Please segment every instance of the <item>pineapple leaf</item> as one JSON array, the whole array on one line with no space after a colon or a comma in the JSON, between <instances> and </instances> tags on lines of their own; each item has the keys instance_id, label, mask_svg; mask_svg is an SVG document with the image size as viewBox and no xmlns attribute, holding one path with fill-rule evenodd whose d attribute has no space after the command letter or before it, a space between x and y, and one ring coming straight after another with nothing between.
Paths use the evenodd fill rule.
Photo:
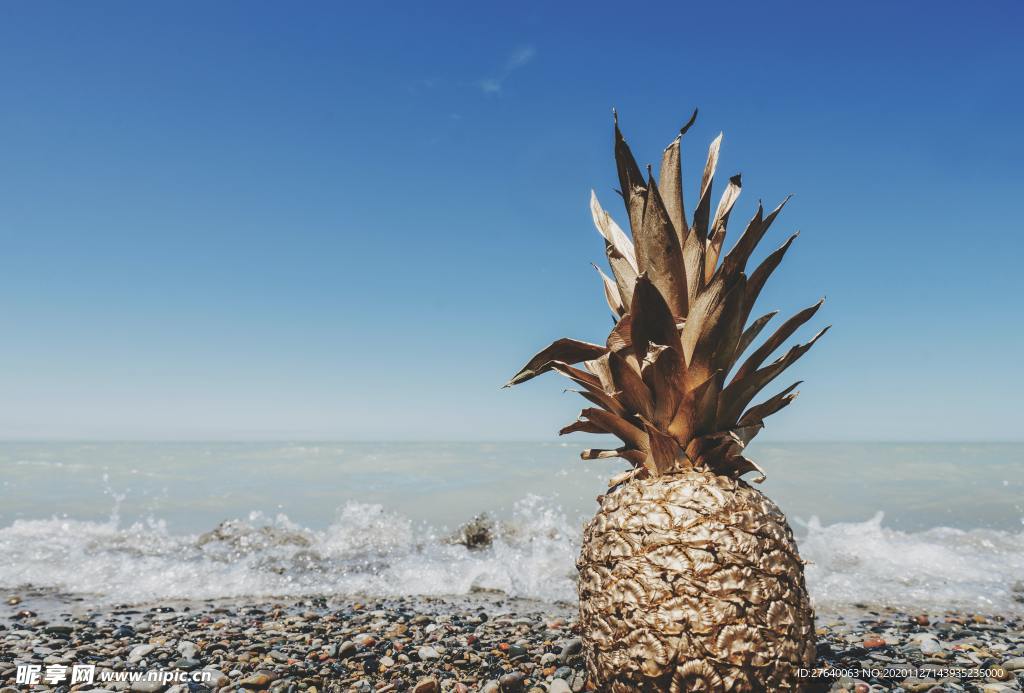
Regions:
<instances>
[{"instance_id":1,"label":"pineapple leaf","mask_svg":"<svg viewBox=\"0 0 1024 693\"><path fill-rule=\"evenodd\" d=\"M644 465L652 475L662 475L670 472L677 467L677 460L681 451L678 443L671 437L663 433L649 423L644 423L645 428L649 441L649 457Z\"/></svg>"},{"instance_id":2,"label":"pineapple leaf","mask_svg":"<svg viewBox=\"0 0 1024 693\"><path fill-rule=\"evenodd\" d=\"M707 159L703 173L697 207L694 213L692 228L702 242L707 239L709 228L710 204L713 184L713 180L719 157L719 152L723 136L721 132L710 145Z\"/></svg>"},{"instance_id":3,"label":"pineapple leaf","mask_svg":"<svg viewBox=\"0 0 1024 693\"><path fill-rule=\"evenodd\" d=\"M621 302L627 307L630 303L637 274L637 264L633 243L612 219L609 214L602 209L595 194L592 190L591 197L591 210L595 225L605 240L606 254L611 269L613 273Z\"/></svg>"},{"instance_id":4,"label":"pineapple leaf","mask_svg":"<svg viewBox=\"0 0 1024 693\"><path fill-rule=\"evenodd\" d=\"M637 281L630 310L632 316L631 335L633 353L639 362L643 361L652 343L673 348L680 354L684 353L673 315L661 293L645 274L641 274Z\"/></svg>"},{"instance_id":5,"label":"pineapple leaf","mask_svg":"<svg viewBox=\"0 0 1024 693\"><path fill-rule=\"evenodd\" d=\"M785 389L781 392L759 404L753 406L744 413L737 422L739 426L747 426L756 425L762 423L763 419L777 412L786 406L796 398L799 393L793 392L803 381L798 381Z\"/></svg>"},{"instance_id":6,"label":"pineapple leaf","mask_svg":"<svg viewBox=\"0 0 1024 693\"><path fill-rule=\"evenodd\" d=\"M551 369L553 362L558 361L571 364L598 357L607 352L607 348L602 346L568 338L563 338L555 341L532 358L504 387L509 387L529 380Z\"/></svg>"},{"instance_id":7,"label":"pineapple leaf","mask_svg":"<svg viewBox=\"0 0 1024 693\"><path fill-rule=\"evenodd\" d=\"M647 418L652 417L652 400L651 393L638 372L634 370L624 357L615 352L611 352L608 357L612 380L623 404L629 411L635 412Z\"/></svg>"},{"instance_id":8,"label":"pineapple leaf","mask_svg":"<svg viewBox=\"0 0 1024 693\"><path fill-rule=\"evenodd\" d=\"M635 466L641 465L647 456L641 451L624 447L614 449L586 449L582 451L580 455L581 459L588 460L617 458L621 458L625 459Z\"/></svg>"},{"instance_id":9,"label":"pineapple leaf","mask_svg":"<svg viewBox=\"0 0 1024 693\"><path fill-rule=\"evenodd\" d=\"M583 418L580 418L559 430L559 435L565 435L576 432L582 432L596 434L606 433L605 430L593 422Z\"/></svg>"},{"instance_id":10,"label":"pineapple leaf","mask_svg":"<svg viewBox=\"0 0 1024 693\"><path fill-rule=\"evenodd\" d=\"M634 233L640 228L642 221L644 208L646 204L647 192L643 174L625 140L619 127L617 114L613 111L615 138L615 144L614 149L620 185L620 189L626 208L631 227ZM638 271L643 269L638 264Z\"/></svg>"},{"instance_id":11,"label":"pineapple leaf","mask_svg":"<svg viewBox=\"0 0 1024 693\"><path fill-rule=\"evenodd\" d=\"M745 311L744 320L747 318L767 280L779 264L794 241L799 235L798 231L788 238L785 243L766 257L750 275L746 291Z\"/></svg>"},{"instance_id":12,"label":"pineapple leaf","mask_svg":"<svg viewBox=\"0 0 1024 693\"><path fill-rule=\"evenodd\" d=\"M624 418L600 409L588 408L581 411L581 417L585 418L600 427L602 432L613 434L632 447L646 451L649 447L648 434Z\"/></svg>"},{"instance_id":13,"label":"pineapple leaf","mask_svg":"<svg viewBox=\"0 0 1024 693\"><path fill-rule=\"evenodd\" d=\"M682 187L681 154L680 150L682 138L694 123L698 112L696 108L688 121L681 129L676 137L664 151L658 177L658 185L661 191L665 206L681 247L688 233L688 228L685 215L685 198Z\"/></svg>"},{"instance_id":14,"label":"pineapple leaf","mask_svg":"<svg viewBox=\"0 0 1024 693\"><path fill-rule=\"evenodd\" d=\"M680 356L675 350L669 347L663 347L643 370L644 381L653 396L652 422L662 431L667 431L683 397L682 386L684 365Z\"/></svg>"},{"instance_id":15,"label":"pineapple leaf","mask_svg":"<svg viewBox=\"0 0 1024 693\"><path fill-rule=\"evenodd\" d=\"M760 201L757 212L735 245L727 255L723 265L725 272L730 274L744 270L751 255L781 211L791 198L790 194L766 217L762 218L763 210Z\"/></svg>"},{"instance_id":16,"label":"pineapple leaf","mask_svg":"<svg viewBox=\"0 0 1024 693\"><path fill-rule=\"evenodd\" d=\"M612 413L622 417L627 417L629 414L615 398L602 390L581 390L567 389L566 392L573 392L583 397L594 404Z\"/></svg>"},{"instance_id":17,"label":"pineapple leaf","mask_svg":"<svg viewBox=\"0 0 1024 693\"><path fill-rule=\"evenodd\" d=\"M737 360L757 337L766 325L777 315L779 311L772 311L758 318L745 329L738 342L733 357L733 363Z\"/></svg>"},{"instance_id":18,"label":"pineapple leaf","mask_svg":"<svg viewBox=\"0 0 1024 693\"><path fill-rule=\"evenodd\" d=\"M707 246L705 261L705 281L710 281L716 267L726 234L728 219L741 191L741 176L737 174L731 178L726 190L723 194L715 213Z\"/></svg>"},{"instance_id":19,"label":"pineapple leaf","mask_svg":"<svg viewBox=\"0 0 1024 693\"><path fill-rule=\"evenodd\" d=\"M617 322L625 312L624 306L620 297L619 291L616 285L597 265L592 263L592 265L599 275L603 282L605 297L609 307Z\"/></svg>"},{"instance_id":20,"label":"pineapple leaf","mask_svg":"<svg viewBox=\"0 0 1024 693\"><path fill-rule=\"evenodd\" d=\"M723 428L731 426L757 393L810 349L818 339L828 331L830 326L820 331L807 343L794 346L784 355L769 365L757 370L740 380L735 380L726 387L719 402L719 408L716 420L718 427Z\"/></svg>"},{"instance_id":21,"label":"pineapple leaf","mask_svg":"<svg viewBox=\"0 0 1024 693\"><path fill-rule=\"evenodd\" d=\"M753 353L741 366L732 381L740 380L751 374L787 339L800 327L812 318L824 302L824 298L817 303L800 311L786 321L759 347Z\"/></svg>"},{"instance_id":22,"label":"pineapple leaf","mask_svg":"<svg viewBox=\"0 0 1024 693\"><path fill-rule=\"evenodd\" d=\"M622 351L630 348L632 343L632 315L627 312L611 331L606 341L607 348L611 351Z\"/></svg>"},{"instance_id":23,"label":"pineapple leaf","mask_svg":"<svg viewBox=\"0 0 1024 693\"><path fill-rule=\"evenodd\" d=\"M687 280L678 238L673 229L656 183L650 177L648 186L647 201L641 226L634 230L638 266L658 289L674 315L685 316L687 312L688 295L687 290Z\"/></svg>"}]
</instances>

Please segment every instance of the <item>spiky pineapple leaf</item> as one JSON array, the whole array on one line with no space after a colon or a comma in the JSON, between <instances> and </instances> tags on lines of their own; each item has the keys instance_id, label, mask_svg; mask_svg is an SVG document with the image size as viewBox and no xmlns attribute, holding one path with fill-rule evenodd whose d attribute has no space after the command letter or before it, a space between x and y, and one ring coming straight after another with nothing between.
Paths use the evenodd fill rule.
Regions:
<instances>
[{"instance_id":1,"label":"spiky pineapple leaf","mask_svg":"<svg viewBox=\"0 0 1024 693\"><path fill-rule=\"evenodd\" d=\"M596 377L605 391L611 393L616 392L616 386L613 379L609 361L611 352L609 352L596 359L584 362L584 368Z\"/></svg>"},{"instance_id":2,"label":"spiky pineapple leaf","mask_svg":"<svg viewBox=\"0 0 1024 693\"><path fill-rule=\"evenodd\" d=\"M595 434L601 434L606 432L602 427L587 419L580 418L559 430L558 435L565 435L576 432L581 432Z\"/></svg>"},{"instance_id":3,"label":"spiky pineapple leaf","mask_svg":"<svg viewBox=\"0 0 1024 693\"><path fill-rule=\"evenodd\" d=\"M679 444L671 437L663 433L650 423L643 424L649 440L649 459L644 465L652 475L658 475L667 474L675 468L677 460L681 452Z\"/></svg>"},{"instance_id":4,"label":"spiky pineapple leaf","mask_svg":"<svg viewBox=\"0 0 1024 693\"><path fill-rule=\"evenodd\" d=\"M746 313L743 320L747 318L767 280L780 263L788 250L799 235L799 231L790 236L784 244L767 256L749 276L746 291Z\"/></svg>"},{"instance_id":5,"label":"spiky pineapple leaf","mask_svg":"<svg viewBox=\"0 0 1024 693\"><path fill-rule=\"evenodd\" d=\"M568 338L560 338L535 355L504 387L508 387L527 381L551 369L552 362L559 361L570 364L596 358L605 353L608 349L603 346Z\"/></svg>"},{"instance_id":6,"label":"spiky pineapple leaf","mask_svg":"<svg viewBox=\"0 0 1024 693\"><path fill-rule=\"evenodd\" d=\"M687 281L687 288L689 312L691 312L698 297L705 288L704 274L706 249L706 244L699 234L691 231L684 240L682 250L685 274Z\"/></svg>"},{"instance_id":7,"label":"spiky pineapple leaf","mask_svg":"<svg viewBox=\"0 0 1024 693\"><path fill-rule=\"evenodd\" d=\"M804 324L814 316L824 302L824 297L819 302L800 311L786 321L763 343L756 349L737 371L734 380L740 380L748 376L761 366L766 359Z\"/></svg>"},{"instance_id":8,"label":"spiky pineapple leaf","mask_svg":"<svg viewBox=\"0 0 1024 693\"><path fill-rule=\"evenodd\" d=\"M680 151L681 133L664 149L658 177L658 186L673 230L681 247L687 231L687 226L685 221L684 198L682 187Z\"/></svg>"},{"instance_id":9,"label":"spiky pineapple leaf","mask_svg":"<svg viewBox=\"0 0 1024 693\"><path fill-rule=\"evenodd\" d=\"M789 195L766 217L762 217L764 211L759 201L757 211L736 243L726 256L723 262L723 271L730 275L745 270L748 260L781 211L793 196Z\"/></svg>"},{"instance_id":10,"label":"spiky pineapple leaf","mask_svg":"<svg viewBox=\"0 0 1024 693\"><path fill-rule=\"evenodd\" d=\"M613 111L615 136L615 157L620 185L620 189L634 235L641 225L643 216L643 211L646 204L647 192L644 176L624 138L619 127L617 115ZM642 268L638 263L638 270L642 272Z\"/></svg>"},{"instance_id":11,"label":"spiky pineapple leaf","mask_svg":"<svg viewBox=\"0 0 1024 693\"><path fill-rule=\"evenodd\" d=\"M621 302L627 307L631 301L633 289L637 274L637 262L633 243L605 210L601 206L597 199L596 195L592 190L590 203L593 220L599 232L605 240L606 255L615 280Z\"/></svg>"},{"instance_id":12,"label":"spiky pineapple leaf","mask_svg":"<svg viewBox=\"0 0 1024 693\"><path fill-rule=\"evenodd\" d=\"M723 135L721 132L710 145L701 183L700 193L691 228L703 243L708 237L711 198L713 185L713 180L719 157L719 153Z\"/></svg>"},{"instance_id":13,"label":"spiky pineapple leaf","mask_svg":"<svg viewBox=\"0 0 1024 693\"><path fill-rule=\"evenodd\" d=\"M603 390L603 385L598 377L591 373L574 367L564 362L556 361L551 363L551 370L560 374L589 389Z\"/></svg>"},{"instance_id":14,"label":"spiky pineapple leaf","mask_svg":"<svg viewBox=\"0 0 1024 693\"><path fill-rule=\"evenodd\" d=\"M630 310L632 317L631 330L632 350L638 362L642 362L652 344L671 347L678 353L684 353L673 314L661 293L645 274L641 274L637 281Z\"/></svg>"},{"instance_id":15,"label":"spiky pineapple leaf","mask_svg":"<svg viewBox=\"0 0 1024 693\"><path fill-rule=\"evenodd\" d=\"M733 357L733 361L737 360L757 337L766 325L780 312L776 310L768 313L758 318L745 329L738 342Z\"/></svg>"},{"instance_id":16,"label":"spiky pineapple leaf","mask_svg":"<svg viewBox=\"0 0 1024 693\"><path fill-rule=\"evenodd\" d=\"M830 326L821 330L809 342L791 347L786 353L774 362L755 371L742 379L733 381L725 388L720 399L716 422L719 427L727 427L737 420L742 412L758 392L804 354L829 330Z\"/></svg>"},{"instance_id":17,"label":"spiky pineapple leaf","mask_svg":"<svg viewBox=\"0 0 1024 693\"><path fill-rule=\"evenodd\" d=\"M729 216L739 196L741 189L741 176L737 174L731 178L726 190L723 194L715 213L712 223L705 256L705 281L709 282L716 269L716 267L726 234Z\"/></svg>"},{"instance_id":18,"label":"spiky pineapple leaf","mask_svg":"<svg viewBox=\"0 0 1024 693\"><path fill-rule=\"evenodd\" d=\"M652 406L653 402L652 394L638 372L634 369L624 357L614 351L608 355L608 362L616 391L620 400L628 410L649 418L653 416Z\"/></svg>"},{"instance_id":19,"label":"spiky pineapple leaf","mask_svg":"<svg viewBox=\"0 0 1024 693\"><path fill-rule=\"evenodd\" d=\"M658 184L668 215L681 247L688 232L688 227L685 216L685 198L682 187L682 175L680 146L682 138L694 123L697 115L697 109L695 109L689 121L681 128L679 133L664 151L659 172Z\"/></svg>"},{"instance_id":20,"label":"spiky pineapple leaf","mask_svg":"<svg viewBox=\"0 0 1024 693\"><path fill-rule=\"evenodd\" d=\"M661 347L650 361L642 368L642 379L653 396L654 407L651 413L651 420L662 432L668 430L684 394L682 389L684 364L680 355L670 347Z\"/></svg>"},{"instance_id":21,"label":"spiky pineapple leaf","mask_svg":"<svg viewBox=\"0 0 1024 693\"><path fill-rule=\"evenodd\" d=\"M798 393L793 392L803 381L798 381L779 393L760 403L749 408L740 418L737 422L739 426L749 426L761 424L765 418L777 412L789 404L797 397Z\"/></svg>"},{"instance_id":22,"label":"spiky pineapple leaf","mask_svg":"<svg viewBox=\"0 0 1024 693\"><path fill-rule=\"evenodd\" d=\"M707 428L707 410L715 411L724 381L724 373L719 371L712 374L704 381L683 393L672 420L667 430L681 445L686 445L689 440L702 434Z\"/></svg>"},{"instance_id":23,"label":"spiky pineapple leaf","mask_svg":"<svg viewBox=\"0 0 1024 693\"><path fill-rule=\"evenodd\" d=\"M601 389L595 390L584 389L584 390L567 389L566 392L573 392L578 394L599 407L619 416L628 418L629 414L614 396L608 394Z\"/></svg>"},{"instance_id":24,"label":"spiky pineapple leaf","mask_svg":"<svg viewBox=\"0 0 1024 693\"><path fill-rule=\"evenodd\" d=\"M591 190L590 207L594 224L603 238L614 247L619 254L630 263L635 273L637 268L634 245L630 239L614 220L609 213L603 209L594 191Z\"/></svg>"},{"instance_id":25,"label":"spiky pineapple leaf","mask_svg":"<svg viewBox=\"0 0 1024 693\"><path fill-rule=\"evenodd\" d=\"M602 281L604 288L605 298L610 310L617 321L625 312L625 308L616 285L597 265L592 263L592 265L599 275Z\"/></svg>"},{"instance_id":26,"label":"spiky pineapple leaf","mask_svg":"<svg viewBox=\"0 0 1024 693\"><path fill-rule=\"evenodd\" d=\"M687 283L681 250L677 236L673 229L656 183L650 178L648 184L647 203L640 228L634 230L638 267L658 289L674 315L686 316L688 302Z\"/></svg>"},{"instance_id":27,"label":"spiky pineapple leaf","mask_svg":"<svg viewBox=\"0 0 1024 693\"><path fill-rule=\"evenodd\" d=\"M606 345L610 351L623 351L631 348L632 342L632 315L627 312L611 331L606 341Z\"/></svg>"},{"instance_id":28,"label":"spiky pineapple leaf","mask_svg":"<svg viewBox=\"0 0 1024 693\"><path fill-rule=\"evenodd\" d=\"M632 447L643 450L647 450L649 446L647 434L635 425L624 418L600 409L588 408L581 411L581 417L586 419L601 427L602 431L616 436Z\"/></svg>"}]
</instances>

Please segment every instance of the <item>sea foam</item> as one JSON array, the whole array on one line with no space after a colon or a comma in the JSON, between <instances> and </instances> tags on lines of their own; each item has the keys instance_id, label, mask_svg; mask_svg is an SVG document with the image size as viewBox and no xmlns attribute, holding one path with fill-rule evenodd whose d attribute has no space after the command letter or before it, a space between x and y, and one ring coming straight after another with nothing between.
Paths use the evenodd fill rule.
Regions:
<instances>
[{"instance_id":1,"label":"sea foam","mask_svg":"<svg viewBox=\"0 0 1024 693\"><path fill-rule=\"evenodd\" d=\"M199 534L174 534L158 519L123 524L115 515L105 523L70 519L18 520L0 530L0 587L9 591L28 585L90 596L104 603L127 603L171 599L360 594L383 595L461 595L484 589L548 601L572 600L575 595L575 558L581 539L581 520L571 520L552 499L529 496L516 503L510 518L497 524L490 547L475 549L451 542L450 533L378 505L350 502L339 508L334 522L324 529L305 528L282 515L271 517L256 512ZM1024 611L1023 596L1010 590L1024 572L1024 532L935 528L915 533L886 528L881 512L863 522L822 525L817 519L795 523L802 555L808 562L807 585L818 608L837 609L861 603L921 610L959 608L987 611Z\"/></svg>"}]
</instances>

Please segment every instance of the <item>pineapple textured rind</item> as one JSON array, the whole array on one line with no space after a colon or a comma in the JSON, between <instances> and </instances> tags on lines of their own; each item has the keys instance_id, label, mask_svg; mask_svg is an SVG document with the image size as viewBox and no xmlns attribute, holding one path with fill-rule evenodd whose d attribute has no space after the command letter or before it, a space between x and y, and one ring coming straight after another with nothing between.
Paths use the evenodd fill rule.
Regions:
<instances>
[{"instance_id":1,"label":"pineapple textured rind","mask_svg":"<svg viewBox=\"0 0 1024 693\"><path fill-rule=\"evenodd\" d=\"M597 514L585 529L579 561L580 620L589 675L601 691L757 691L803 690L796 669L811 666L815 652L813 613L804 584L802 565L789 524L776 504L746 483L704 470L688 470L674 475L631 481L603 496Z\"/></svg>"}]
</instances>

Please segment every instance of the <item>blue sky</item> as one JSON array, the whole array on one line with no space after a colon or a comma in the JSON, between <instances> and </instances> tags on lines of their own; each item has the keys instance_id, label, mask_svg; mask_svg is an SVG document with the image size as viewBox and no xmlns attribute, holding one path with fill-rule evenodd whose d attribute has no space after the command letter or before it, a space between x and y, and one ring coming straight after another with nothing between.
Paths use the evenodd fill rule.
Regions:
<instances>
[{"instance_id":1,"label":"blue sky","mask_svg":"<svg viewBox=\"0 0 1024 693\"><path fill-rule=\"evenodd\" d=\"M772 205L790 191L797 194L763 245L774 249L793 228L803 232L759 306L790 311L828 296L816 322L836 327L791 373L806 381L797 404L770 420L766 435L776 439L1019 440L1024 347L1021 214L1024 102L1023 6L1014 0L983 3L917 2L655 3L632 9L622 3L7 3L0 17L0 438L161 438L548 439L579 410L556 377L504 391L498 388L535 350L562 335L601 341L610 322L591 263L604 255L586 205L592 187L622 223L611 150L611 106L619 108L624 130L641 163L654 162L695 105L702 113L684 143L684 174L699 169L709 140L725 130L720 176L742 171L745 185L733 221L748 219L759 197Z\"/></svg>"}]
</instances>

